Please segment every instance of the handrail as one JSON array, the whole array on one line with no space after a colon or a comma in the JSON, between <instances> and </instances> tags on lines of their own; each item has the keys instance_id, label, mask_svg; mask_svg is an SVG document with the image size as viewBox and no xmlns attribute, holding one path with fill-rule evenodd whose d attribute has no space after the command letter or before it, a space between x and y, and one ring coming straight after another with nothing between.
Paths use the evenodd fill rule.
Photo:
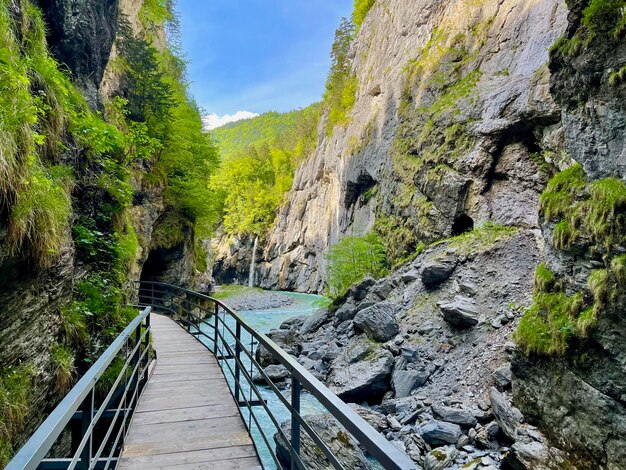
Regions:
<instances>
[{"instance_id":1,"label":"handrail","mask_svg":"<svg viewBox=\"0 0 626 470\"><path fill-rule=\"evenodd\" d=\"M411 470L416 468L414 462L376 431L360 416L301 365L266 335L258 332L240 315L218 299L183 288L163 283L142 281L139 285L139 297L150 300L151 305L155 308L161 307L175 314L183 310L187 318L183 319L190 334L206 336L214 345L214 352L224 372L223 362L235 379L235 391L231 390L236 401L245 407L249 400L239 401L240 391L239 379L244 365L241 356L242 351L251 360L271 388L276 389L254 358L254 351L248 352L241 341L241 329L245 330L254 340L272 354L274 358L288 370L292 380L292 403L287 406L292 416L292 459L292 467L303 468L299 459L300 433L301 426L320 447L332 463L335 459L327 454L328 449L312 434L312 430L300 415L299 405L300 387L304 388L324 406L330 413L359 443L367 452L381 463L387 470ZM213 324L195 317L192 311L200 306L191 302L191 298L213 303L215 307L213 313L204 307L206 313L213 314ZM225 319L220 319L220 309L227 313L235 322L235 332L227 325ZM211 338L199 328L200 323L214 330ZM226 340L225 331L229 332L235 341L234 349ZM181 305L174 303L174 294L185 297ZM248 371L243 370L245 380L251 382ZM227 359L235 360L234 371ZM218 347L218 339L222 340L222 347ZM264 402L259 404L269 412ZM159 297L170 295L171 299ZM166 302L171 302L171 307L166 306ZM250 394L254 385L250 383ZM255 387L254 392L261 398ZM219 330L221 321L222 334ZM253 415L249 418L257 420ZM284 401L288 400L281 396Z\"/></svg>"},{"instance_id":2,"label":"handrail","mask_svg":"<svg viewBox=\"0 0 626 470\"><path fill-rule=\"evenodd\" d=\"M135 318L113 342L57 406L48 417L9 463L5 470L34 470L38 468L45 468L45 458L55 443L79 409L88 401L88 407L89 423L84 433L80 448L71 462L67 461L67 468L73 468L81 458L81 469L91 467L92 463L85 460L81 457L80 452L85 446L84 442L91 440L92 431L95 427L95 421L103 415L109 399L113 396L115 389L111 389L99 412L93 409L93 396L96 384L112 363L134 333L138 341L132 352L132 356L137 358L133 375L136 371L138 382L147 368L149 344L149 318L152 308L148 306ZM141 329L143 321L147 321L145 332L141 335ZM126 367L117 378L115 384L119 383ZM142 359L146 359L146 366L140 370ZM138 353L142 344L145 348L142 354ZM115 416L115 420L121 411L118 406ZM128 389L128 384L125 384L124 398ZM130 361L130 357L125 364L127 368ZM124 418L128 417L125 410ZM65 459L55 459L60 461Z\"/></svg>"}]
</instances>

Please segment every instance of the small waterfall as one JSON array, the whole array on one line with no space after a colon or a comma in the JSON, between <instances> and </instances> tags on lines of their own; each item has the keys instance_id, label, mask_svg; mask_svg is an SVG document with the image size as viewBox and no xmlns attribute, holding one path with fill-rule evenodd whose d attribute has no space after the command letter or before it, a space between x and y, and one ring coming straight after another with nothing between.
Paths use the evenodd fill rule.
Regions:
<instances>
[{"instance_id":1,"label":"small waterfall","mask_svg":"<svg viewBox=\"0 0 626 470\"><path fill-rule=\"evenodd\" d=\"M255 270L256 258L258 242L258 236L256 236L254 241L251 259L249 275L249 287L254 287L255 279Z\"/></svg>"}]
</instances>

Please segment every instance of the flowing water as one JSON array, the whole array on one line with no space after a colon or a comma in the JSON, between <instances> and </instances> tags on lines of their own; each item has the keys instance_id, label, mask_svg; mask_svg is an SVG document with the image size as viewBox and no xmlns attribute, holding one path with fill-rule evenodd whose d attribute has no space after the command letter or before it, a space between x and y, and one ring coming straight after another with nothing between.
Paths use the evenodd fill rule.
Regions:
<instances>
[{"instance_id":1,"label":"flowing water","mask_svg":"<svg viewBox=\"0 0 626 470\"><path fill-rule=\"evenodd\" d=\"M280 424L290 419L290 413L271 388L267 386L258 386L259 392L266 401L275 421L273 421L262 406L254 406L254 416L258 421L258 425L245 407L241 410L246 423L251 424L252 436L264 466L269 469L277 467L270 452L275 450L275 443L273 437L276 432L276 423ZM266 310L238 312L258 332L267 333L272 329L277 329L283 321L295 316L308 315L312 314L317 308L314 304L324 297L314 295L284 292L284 295L291 297L293 302L290 306ZM326 413L325 409L317 400L307 393L303 393L301 399L301 415ZM241 392L247 399L257 400L255 394L247 385L242 384ZM242 333L242 342L247 345L250 340L249 335ZM231 387L234 382L226 367L226 375ZM283 396L290 402L290 390L283 391ZM234 339L225 331L224 336L231 339L230 343L234 349ZM242 362L248 366L251 362L242 354ZM230 366L234 371L234 360L228 360ZM234 332L234 320L231 325L226 321ZM211 335L211 331L207 328L206 333Z\"/></svg>"}]
</instances>

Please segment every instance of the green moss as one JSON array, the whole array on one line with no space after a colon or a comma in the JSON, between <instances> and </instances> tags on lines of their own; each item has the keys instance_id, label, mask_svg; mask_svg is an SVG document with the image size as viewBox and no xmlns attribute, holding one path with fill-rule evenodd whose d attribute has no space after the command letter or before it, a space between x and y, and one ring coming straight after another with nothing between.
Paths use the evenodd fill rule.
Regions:
<instances>
[{"instance_id":1,"label":"green moss","mask_svg":"<svg viewBox=\"0 0 626 470\"><path fill-rule=\"evenodd\" d=\"M546 267L545 263L541 263L536 270L534 279L535 289L542 292L549 292L554 288L555 284L555 277L553 273Z\"/></svg>"},{"instance_id":2,"label":"green moss","mask_svg":"<svg viewBox=\"0 0 626 470\"><path fill-rule=\"evenodd\" d=\"M352 15L352 19L354 24L357 32L359 30L368 13L375 3L375 0L354 0L354 10Z\"/></svg>"},{"instance_id":3,"label":"green moss","mask_svg":"<svg viewBox=\"0 0 626 470\"><path fill-rule=\"evenodd\" d=\"M0 371L0 467L4 467L12 456L15 441L23 430L25 421L30 408L30 399L33 387L33 380L36 374L34 367L28 364L22 364L18 366L6 368Z\"/></svg>"},{"instance_id":4,"label":"green moss","mask_svg":"<svg viewBox=\"0 0 626 470\"><path fill-rule=\"evenodd\" d=\"M609 81L610 85L615 86L616 86L621 83L626 79L626 65L624 66L623 66L618 70L611 73L609 77Z\"/></svg>"},{"instance_id":5,"label":"green moss","mask_svg":"<svg viewBox=\"0 0 626 470\"><path fill-rule=\"evenodd\" d=\"M561 355L565 353L570 338L578 333L577 326L578 316L582 310L583 302L582 294L578 293L568 297L564 292L551 292L547 293L536 291L533 305L525 314L518 327L515 337L519 345L527 354L552 355Z\"/></svg>"},{"instance_id":6,"label":"green moss","mask_svg":"<svg viewBox=\"0 0 626 470\"><path fill-rule=\"evenodd\" d=\"M70 348L64 345L56 344L51 347L51 362L55 379L55 385L56 389L60 394L64 394L70 390L74 374L75 374L74 359L74 355Z\"/></svg>"},{"instance_id":7,"label":"green moss","mask_svg":"<svg viewBox=\"0 0 626 470\"><path fill-rule=\"evenodd\" d=\"M554 231L554 243L557 248L564 249L571 247L581 236L587 238L596 249L609 251L612 245L621 243L625 240L626 220L626 184L618 178L606 178L588 183L585 179L582 167L577 164L570 168L557 174L548 184L541 197L541 213L547 219L557 222Z\"/></svg>"},{"instance_id":8,"label":"green moss","mask_svg":"<svg viewBox=\"0 0 626 470\"><path fill-rule=\"evenodd\" d=\"M436 242L435 245L443 243L447 243L449 247L457 249L459 253L466 255L479 253L490 250L496 243L509 238L516 234L519 230L515 227L505 226L492 223L493 222L486 222L473 230L460 235Z\"/></svg>"},{"instance_id":9,"label":"green moss","mask_svg":"<svg viewBox=\"0 0 626 470\"><path fill-rule=\"evenodd\" d=\"M68 344L73 344L77 346L84 346L88 341L90 337L85 316L79 303L75 301L72 302L66 306L62 308L60 312L61 322L61 327L64 337L65 342Z\"/></svg>"},{"instance_id":10,"label":"green moss","mask_svg":"<svg viewBox=\"0 0 626 470\"><path fill-rule=\"evenodd\" d=\"M626 1L622 0L589 0L582 13L582 20L579 27L571 38L561 38L552 46L551 50L552 54L558 57L571 57L577 54L584 48L589 47L594 40L612 42L617 42L621 40L626 29Z\"/></svg>"},{"instance_id":11,"label":"green moss","mask_svg":"<svg viewBox=\"0 0 626 470\"><path fill-rule=\"evenodd\" d=\"M152 246L155 248L160 248L169 249L183 242L185 238L184 229L188 225L185 220L185 219L175 212L167 212L163 218L159 220L154 230L152 237Z\"/></svg>"}]
</instances>

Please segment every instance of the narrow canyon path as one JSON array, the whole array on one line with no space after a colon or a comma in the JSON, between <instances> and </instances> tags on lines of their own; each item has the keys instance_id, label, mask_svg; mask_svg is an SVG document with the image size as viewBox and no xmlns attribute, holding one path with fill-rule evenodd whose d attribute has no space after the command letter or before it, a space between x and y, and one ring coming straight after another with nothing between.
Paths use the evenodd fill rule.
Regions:
<instances>
[{"instance_id":1,"label":"narrow canyon path","mask_svg":"<svg viewBox=\"0 0 626 470\"><path fill-rule=\"evenodd\" d=\"M157 354L157 366L140 400L127 437L119 469L124 470L149 469L261 469L256 452L216 359L209 351L171 319L165 316L153 314L151 318L153 333L153 346Z\"/></svg>"}]
</instances>

